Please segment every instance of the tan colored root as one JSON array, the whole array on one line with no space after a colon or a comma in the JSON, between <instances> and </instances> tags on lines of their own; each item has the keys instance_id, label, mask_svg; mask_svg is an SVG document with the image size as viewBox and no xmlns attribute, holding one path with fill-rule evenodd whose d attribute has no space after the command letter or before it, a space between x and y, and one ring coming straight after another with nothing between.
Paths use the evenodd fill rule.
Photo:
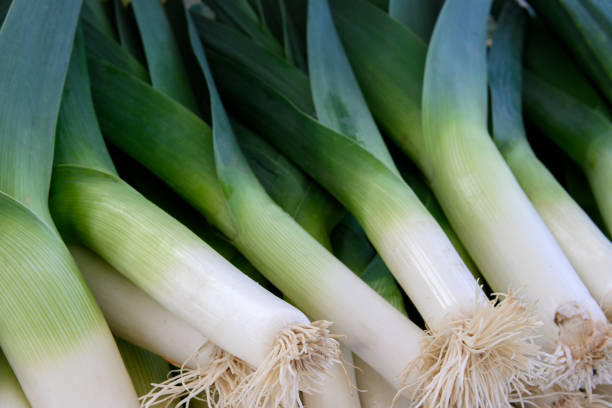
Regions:
<instances>
[{"instance_id":1,"label":"tan colored root","mask_svg":"<svg viewBox=\"0 0 612 408\"><path fill-rule=\"evenodd\" d=\"M607 321L596 323L576 305L570 305L562 311L556 313L555 322L559 328L559 341L555 350L545 359L549 369L539 377L548 380L540 385L543 390L555 385L569 391L584 391L589 395L598 384L612 384L612 326Z\"/></svg>"},{"instance_id":2,"label":"tan colored root","mask_svg":"<svg viewBox=\"0 0 612 408\"><path fill-rule=\"evenodd\" d=\"M191 400L205 400L210 408L225 407L234 407L232 399L234 391L247 377L253 373L253 369L243 361L220 348L215 346L214 358L208 364L194 368L187 368L188 361L196 361L197 353L179 368L170 374L176 374L163 383L155 384L149 393L141 397L141 408L148 408L158 406L163 407L170 402L180 400L176 407L189 407Z\"/></svg>"},{"instance_id":3,"label":"tan colored root","mask_svg":"<svg viewBox=\"0 0 612 408\"><path fill-rule=\"evenodd\" d=\"M519 401L515 401L515 406L523 408L525 407L546 408L608 408L612 407L612 399L608 396L602 394L594 393L588 395L582 392L570 392L564 391L556 386L544 393L536 391L531 395L525 398L521 398Z\"/></svg>"},{"instance_id":4,"label":"tan colored root","mask_svg":"<svg viewBox=\"0 0 612 408\"><path fill-rule=\"evenodd\" d=\"M471 317L448 319L440 330L429 330L425 340L421 357L410 364L403 379L404 386L397 395L410 389L415 390L409 396L415 407L430 408L454 407L459 408L496 407L509 407L511 394L520 395L528 393L526 385L531 383L533 377L542 367L539 347L534 343L535 333L539 324L528 308L524 307L518 299L511 295L497 295L492 301L478 300Z\"/></svg>"},{"instance_id":5,"label":"tan colored root","mask_svg":"<svg viewBox=\"0 0 612 408\"><path fill-rule=\"evenodd\" d=\"M303 407L299 395L300 391L311 393L319 391L322 384L331 368L335 364L342 364L340 354L340 346L336 338L328 329L332 323L325 321L316 321L308 324L293 325L282 330L277 337L273 348L263 363L241 383L236 392L235 406L275 408L279 407L288 408Z\"/></svg>"}]
</instances>

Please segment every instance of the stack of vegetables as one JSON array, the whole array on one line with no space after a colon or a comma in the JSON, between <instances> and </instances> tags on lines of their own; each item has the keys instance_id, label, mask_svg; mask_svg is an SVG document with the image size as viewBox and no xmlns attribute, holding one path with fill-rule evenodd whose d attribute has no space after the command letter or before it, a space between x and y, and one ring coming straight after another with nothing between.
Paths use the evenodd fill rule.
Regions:
<instances>
[{"instance_id":1,"label":"stack of vegetables","mask_svg":"<svg viewBox=\"0 0 612 408\"><path fill-rule=\"evenodd\" d=\"M512 1L505 0L0 0L0 207L0 407L146 407L327 408L421 407L426 408L612 406L612 120L612 3L601 0Z\"/></svg>"}]
</instances>

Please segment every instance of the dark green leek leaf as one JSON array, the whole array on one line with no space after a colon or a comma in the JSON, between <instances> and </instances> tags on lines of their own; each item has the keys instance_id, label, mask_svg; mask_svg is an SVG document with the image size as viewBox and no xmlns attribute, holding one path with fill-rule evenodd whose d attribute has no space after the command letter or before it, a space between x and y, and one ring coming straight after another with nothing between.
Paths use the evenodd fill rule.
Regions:
<instances>
[{"instance_id":1,"label":"dark green leek leaf","mask_svg":"<svg viewBox=\"0 0 612 408\"><path fill-rule=\"evenodd\" d=\"M132 7L125 5L123 0L113 0L114 10L115 22L119 36L119 40L122 47L127 50L130 54L140 62L144 64L145 60L143 46L138 30Z\"/></svg>"},{"instance_id":2,"label":"dark green leek leaf","mask_svg":"<svg viewBox=\"0 0 612 408\"><path fill-rule=\"evenodd\" d=\"M179 49L164 9L159 0L132 0L132 5L144 48L148 67L154 87L165 93L176 100L196 114L199 110L198 105L190 86L187 74L184 67Z\"/></svg>"},{"instance_id":3,"label":"dark green leek leaf","mask_svg":"<svg viewBox=\"0 0 612 408\"><path fill-rule=\"evenodd\" d=\"M601 138L612 138L612 126L607 118L598 111L590 108L528 71L524 71L524 79L523 100L526 112L533 123L541 129L569 156L576 162L582 166L588 165L588 151L592 143Z\"/></svg>"},{"instance_id":4,"label":"dark green leek leaf","mask_svg":"<svg viewBox=\"0 0 612 408\"><path fill-rule=\"evenodd\" d=\"M539 19L530 19L529 21L525 46L524 64L526 68L541 78L549 82L555 87L591 107L609 115L609 109L605 101L600 95L589 80L578 68L572 59L553 35L543 24Z\"/></svg>"},{"instance_id":5,"label":"dark green leek leaf","mask_svg":"<svg viewBox=\"0 0 612 408\"><path fill-rule=\"evenodd\" d=\"M231 212L233 212L236 199L234 193L238 195L242 193L241 189L249 189L253 186L259 187L259 183L249 166L240 148L219 94L207 61L204 49L201 43L194 25L191 21L191 17L188 16L189 37L194 52L206 79L210 96L212 116L213 146L216 170Z\"/></svg>"},{"instance_id":6,"label":"dark green leek leaf","mask_svg":"<svg viewBox=\"0 0 612 408\"><path fill-rule=\"evenodd\" d=\"M492 135L498 147L503 155L518 140L526 141L526 136L522 116L522 58L525 21L524 11L517 5L512 2L508 2L504 7L493 38L493 45L489 54L488 63L488 77L491 95L493 131Z\"/></svg>"},{"instance_id":7,"label":"dark green leek leaf","mask_svg":"<svg viewBox=\"0 0 612 408\"><path fill-rule=\"evenodd\" d=\"M109 17L104 8L100 0L84 0L81 13L81 18L97 28L100 31L111 38L115 38L115 31Z\"/></svg>"},{"instance_id":8,"label":"dark green leek leaf","mask_svg":"<svg viewBox=\"0 0 612 408\"><path fill-rule=\"evenodd\" d=\"M402 182L386 166L355 141L324 126L308 115L300 111L282 95L245 68L224 57L211 53L210 55L216 78L228 99L232 101L233 110L253 128L271 142L341 201L352 212L351 203L358 205L359 197L366 198L369 187L374 188L375 179L379 182L384 179L391 183ZM340 183L339 180L352 180L352 183ZM356 173L353 168L359 168L363 171ZM360 189L353 188L360 184Z\"/></svg>"},{"instance_id":9,"label":"dark green leek leaf","mask_svg":"<svg viewBox=\"0 0 612 408\"><path fill-rule=\"evenodd\" d=\"M70 165L88 167L112 175L118 175L109 156L100 131L91 97L83 40L82 36L77 36L75 48L64 88L64 92L56 132L56 145L54 165Z\"/></svg>"},{"instance_id":10,"label":"dark green leek leaf","mask_svg":"<svg viewBox=\"0 0 612 408\"><path fill-rule=\"evenodd\" d=\"M416 34L426 43L428 42L434 27L436 19L441 7L442 0L389 0L389 15L396 20L412 30Z\"/></svg>"},{"instance_id":11,"label":"dark green leek leaf","mask_svg":"<svg viewBox=\"0 0 612 408\"><path fill-rule=\"evenodd\" d=\"M0 94L5 102L0 110L0 191L18 201L51 226L52 222L47 207L47 199L51 174L55 136L55 130L63 88L81 4L81 0L43 1L21 1L14 1L0 31L0 54L4 56L0 61Z\"/></svg>"},{"instance_id":12,"label":"dark green leek leaf","mask_svg":"<svg viewBox=\"0 0 612 408\"><path fill-rule=\"evenodd\" d=\"M207 19L195 10L191 8L194 23L202 40L208 47L227 55L254 70L267 81L277 88L302 110L308 113L314 114L314 108L310 91L308 77L282 58L255 44L252 40L227 26Z\"/></svg>"},{"instance_id":13,"label":"dark green leek leaf","mask_svg":"<svg viewBox=\"0 0 612 408\"><path fill-rule=\"evenodd\" d=\"M335 29L327 0L311 0L309 4L307 28L310 83L312 93L318 119L321 123L356 141L383 163L395 174L399 175L387 148L367 106Z\"/></svg>"},{"instance_id":14,"label":"dark green leek leaf","mask_svg":"<svg viewBox=\"0 0 612 408\"><path fill-rule=\"evenodd\" d=\"M424 143L421 128L421 96L426 50L426 45L417 35L385 13L363 0L329 0L335 24L354 72L370 109L375 118L387 135L414 160L418 160Z\"/></svg>"},{"instance_id":15,"label":"dark green leek leaf","mask_svg":"<svg viewBox=\"0 0 612 408\"><path fill-rule=\"evenodd\" d=\"M12 2L12 0L0 0L0 26L1 26Z\"/></svg>"},{"instance_id":16,"label":"dark green leek leaf","mask_svg":"<svg viewBox=\"0 0 612 408\"><path fill-rule=\"evenodd\" d=\"M284 55L283 49L281 45L271 32L262 24L253 18L249 13L245 13L235 1L221 0L206 0L206 4L215 12L215 19L233 25L260 45L272 52L280 56ZM201 9L201 6L195 5L193 9Z\"/></svg>"},{"instance_id":17,"label":"dark green leek leaf","mask_svg":"<svg viewBox=\"0 0 612 408\"><path fill-rule=\"evenodd\" d=\"M305 49L299 35L297 26L294 22L287 8L285 0L277 0L279 5L282 25L282 35L286 60L304 72L308 72L306 53Z\"/></svg>"},{"instance_id":18,"label":"dark green leek leaf","mask_svg":"<svg viewBox=\"0 0 612 408\"><path fill-rule=\"evenodd\" d=\"M568 0L560 0L553 2L542 0L534 0L530 3L536 10L564 41L571 52L589 74L590 78L597 83L599 90L607 97L608 102L612 103L612 13L609 1L605 0L588 0L584 1Z\"/></svg>"},{"instance_id":19,"label":"dark green leek leaf","mask_svg":"<svg viewBox=\"0 0 612 408\"><path fill-rule=\"evenodd\" d=\"M185 197L204 195L207 199L200 202L189 201L197 209L229 238L235 234L234 224L228 210L224 196L217 178L212 147L212 136L210 128L198 117L167 96L159 92L125 72L100 59L89 59L89 67L94 103L103 134L116 146L141 163Z\"/></svg>"},{"instance_id":20,"label":"dark green leek leaf","mask_svg":"<svg viewBox=\"0 0 612 408\"><path fill-rule=\"evenodd\" d=\"M378 8L382 10L387 11L389 8L389 0L368 0L370 3L374 5Z\"/></svg>"},{"instance_id":21,"label":"dark green leek leaf","mask_svg":"<svg viewBox=\"0 0 612 408\"><path fill-rule=\"evenodd\" d=\"M144 81L149 81L149 75L146 69L130 54L122 50L121 46L114 41L86 22L84 22L83 27L86 48L88 57L93 58L97 58L109 61L115 66L131 74Z\"/></svg>"}]
</instances>

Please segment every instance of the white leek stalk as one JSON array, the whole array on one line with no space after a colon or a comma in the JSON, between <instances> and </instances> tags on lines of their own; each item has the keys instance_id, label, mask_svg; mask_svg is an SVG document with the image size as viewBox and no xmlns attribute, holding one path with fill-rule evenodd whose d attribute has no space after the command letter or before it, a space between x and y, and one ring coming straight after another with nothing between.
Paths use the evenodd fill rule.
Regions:
<instances>
[{"instance_id":1,"label":"white leek stalk","mask_svg":"<svg viewBox=\"0 0 612 408\"><path fill-rule=\"evenodd\" d=\"M516 6L504 11L493 39L493 46L489 56L489 80L491 91L493 119L493 138L517 180L567 256L569 260L595 299L610 319L612 315L612 244L535 155L527 140L523 123L521 99L522 77L521 55L524 19L523 12Z\"/></svg>"}]
</instances>

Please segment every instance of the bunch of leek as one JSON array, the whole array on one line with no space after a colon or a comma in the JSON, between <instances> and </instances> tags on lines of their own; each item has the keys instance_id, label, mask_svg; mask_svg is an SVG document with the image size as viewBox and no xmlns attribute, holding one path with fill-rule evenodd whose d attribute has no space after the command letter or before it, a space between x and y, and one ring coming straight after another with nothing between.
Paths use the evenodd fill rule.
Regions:
<instances>
[{"instance_id":1,"label":"bunch of leek","mask_svg":"<svg viewBox=\"0 0 612 408\"><path fill-rule=\"evenodd\" d=\"M93 95L102 129L111 142L141 162L188 200L240 250L252 264L308 315L314 318L324 317L334 322L335 331L344 335L343 342L397 387L398 379L408 363L416 359L424 333L374 292L311 237L289 216L274 204L254 176L237 147L226 123L220 123L221 129L212 134L203 122L172 100L133 77L101 60L92 60L91 70Z\"/></svg>"},{"instance_id":2,"label":"bunch of leek","mask_svg":"<svg viewBox=\"0 0 612 408\"><path fill-rule=\"evenodd\" d=\"M264 404L281 404L290 407L297 403L299 387L306 390L314 389L324 376L326 369L337 361L338 343L329 334L327 321L310 323L303 313L279 299L248 278L180 223L151 203L118 178L99 131L89 91L84 51L75 47L75 62L71 67L64 93L57 134L57 144L50 204L54 218L65 240L80 242L94 251L170 311L183 319L228 353L218 351L213 361L202 370L212 372L209 377L197 376L194 395L206 392L209 403L214 405L237 404L244 400L247 405ZM233 375L234 358L240 358L255 369L228 395L215 386L218 377ZM162 397L166 391L163 387L156 396ZM294 375L284 377L290 371Z\"/></svg>"},{"instance_id":3,"label":"bunch of leek","mask_svg":"<svg viewBox=\"0 0 612 408\"><path fill-rule=\"evenodd\" d=\"M369 106L383 128L421 169L454 228L493 290L504 291L513 288L521 291L521 298L535 306L536 315L543 323L538 341L550 355L546 360L551 364L539 378L542 388L556 381L568 389L593 388L597 382L606 382L610 371L608 338L611 329L604 314L584 285L515 179L487 133L486 49L487 21L490 1L467 3L447 0L439 17L428 49L409 31L381 15L375 9L360 1L332 0L332 10L351 63ZM376 65L370 63L374 55L381 57Z\"/></svg>"},{"instance_id":4,"label":"bunch of leek","mask_svg":"<svg viewBox=\"0 0 612 408\"><path fill-rule=\"evenodd\" d=\"M421 359L405 374L404 381L417 405L436 400L441 404L474 404L478 402L504 405L512 392L523 392L523 382L528 381L537 354L531 340L536 322L529 317L529 312L512 297L500 302L499 308L489 301L443 231L401 178L363 100L334 28L326 1L309 1L308 35L309 69L312 95L299 85L309 83L308 79L294 68L291 76L302 79L287 86L275 79L281 72L291 71L290 66L239 34L200 18L201 37L215 50L221 51L236 61L214 56L215 72L224 92L233 101L232 110L279 148L333 194L359 221L389 268L428 324L431 331ZM472 374L470 379L457 375L441 375L466 365ZM320 124L311 117L313 109L308 106L313 105ZM468 347L463 339L470 335L473 339ZM497 381L504 376L517 381Z\"/></svg>"}]
</instances>

